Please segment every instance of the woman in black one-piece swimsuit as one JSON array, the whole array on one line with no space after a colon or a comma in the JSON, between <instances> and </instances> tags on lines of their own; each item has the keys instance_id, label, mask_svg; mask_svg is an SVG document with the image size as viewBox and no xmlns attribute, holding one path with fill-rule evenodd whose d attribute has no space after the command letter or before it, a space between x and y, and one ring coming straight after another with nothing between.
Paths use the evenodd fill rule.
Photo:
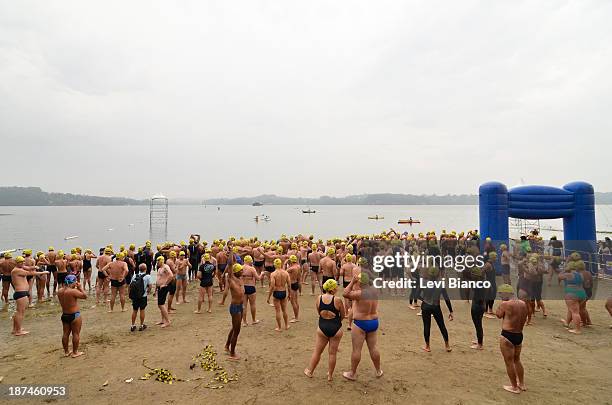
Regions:
<instances>
[{"instance_id":1,"label":"woman in black one-piece swimsuit","mask_svg":"<svg viewBox=\"0 0 612 405\"><path fill-rule=\"evenodd\" d=\"M317 304L317 310L319 314L319 322L316 334L315 347L308 368L304 369L305 376L312 377L314 371L320 360L322 352L329 342L329 358L328 381L331 381L336 362L336 354L343 334L342 327L342 320L347 315L341 298L335 297L338 287L338 285L334 278L326 281L323 286L324 294L319 296Z\"/></svg>"}]
</instances>

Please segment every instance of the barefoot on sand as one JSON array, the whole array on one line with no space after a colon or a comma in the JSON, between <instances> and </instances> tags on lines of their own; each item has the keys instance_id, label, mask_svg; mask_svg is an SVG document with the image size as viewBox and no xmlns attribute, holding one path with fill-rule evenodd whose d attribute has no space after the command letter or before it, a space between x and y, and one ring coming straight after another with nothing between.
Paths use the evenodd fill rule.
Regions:
<instances>
[{"instance_id":1,"label":"barefoot on sand","mask_svg":"<svg viewBox=\"0 0 612 405\"><path fill-rule=\"evenodd\" d=\"M381 369L376 372L376 376L377 378L381 378L382 377L384 373L382 369Z\"/></svg>"},{"instance_id":2,"label":"barefoot on sand","mask_svg":"<svg viewBox=\"0 0 612 405\"><path fill-rule=\"evenodd\" d=\"M483 350L483 347L478 345L479 344L473 344L469 347L472 349L479 350Z\"/></svg>"},{"instance_id":3,"label":"barefoot on sand","mask_svg":"<svg viewBox=\"0 0 612 405\"><path fill-rule=\"evenodd\" d=\"M240 360L240 357L237 355L232 355L234 356L230 356L229 355L228 360L236 361Z\"/></svg>"},{"instance_id":4,"label":"barefoot on sand","mask_svg":"<svg viewBox=\"0 0 612 405\"><path fill-rule=\"evenodd\" d=\"M347 372L343 372L342 375L345 379L352 381L355 381L356 379L352 372L348 371Z\"/></svg>"},{"instance_id":5,"label":"barefoot on sand","mask_svg":"<svg viewBox=\"0 0 612 405\"><path fill-rule=\"evenodd\" d=\"M504 385L503 388L505 390L512 393L516 394L520 394L521 391L520 388L511 386L512 385Z\"/></svg>"},{"instance_id":6,"label":"barefoot on sand","mask_svg":"<svg viewBox=\"0 0 612 405\"><path fill-rule=\"evenodd\" d=\"M81 356L84 355L84 352L79 351L75 353L72 353L71 356L72 358L76 358Z\"/></svg>"},{"instance_id":7,"label":"barefoot on sand","mask_svg":"<svg viewBox=\"0 0 612 405\"><path fill-rule=\"evenodd\" d=\"M304 373L307 377L312 378L313 376L312 372L310 370L306 369L305 368Z\"/></svg>"},{"instance_id":8,"label":"barefoot on sand","mask_svg":"<svg viewBox=\"0 0 612 405\"><path fill-rule=\"evenodd\" d=\"M426 347L422 347L422 350L426 352L431 352L431 349L430 348L425 346Z\"/></svg>"}]
</instances>

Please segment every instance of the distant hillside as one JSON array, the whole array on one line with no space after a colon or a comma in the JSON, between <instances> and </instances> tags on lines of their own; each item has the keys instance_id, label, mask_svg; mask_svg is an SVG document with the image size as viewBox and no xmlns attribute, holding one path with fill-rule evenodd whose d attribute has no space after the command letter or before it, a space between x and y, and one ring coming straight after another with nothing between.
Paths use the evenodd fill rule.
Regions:
<instances>
[{"instance_id":1,"label":"distant hillside","mask_svg":"<svg viewBox=\"0 0 612 405\"><path fill-rule=\"evenodd\" d=\"M318 198L296 198L271 195L263 195L252 197L226 198L221 198L204 200L204 204L211 205L250 205L254 202L259 202L265 205L470 205L477 204L478 200L478 196L474 195L424 195L394 194L387 193L383 194L372 194L354 195L343 197L322 196Z\"/></svg>"},{"instance_id":2,"label":"distant hillside","mask_svg":"<svg viewBox=\"0 0 612 405\"><path fill-rule=\"evenodd\" d=\"M117 197L104 197L81 195L66 193L50 193L42 191L40 187L0 187L0 206L69 206L78 205L82 206L91 205L105 205L109 206L130 205L141 205L148 204L148 200L139 200Z\"/></svg>"},{"instance_id":3,"label":"distant hillside","mask_svg":"<svg viewBox=\"0 0 612 405\"><path fill-rule=\"evenodd\" d=\"M478 205L478 195L421 195L384 193L382 194L366 194L341 197L322 196L317 198L289 197L278 196L269 194L251 197L200 199L191 198L177 199L171 199L169 204L178 205L196 204L217 205L250 205L255 202L259 202L265 205L293 205L297 206L318 205ZM118 197L103 197L64 193L48 193L37 187L0 187L0 206L54 206L105 205L109 206L134 205L147 205L150 201ZM612 192L595 193L596 204L612 204Z\"/></svg>"},{"instance_id":4,"label":"distant hillside","mask_svg":"<svg viewBox=\"0 0 612 405\"><path fill-rule=\"evenodd\" d=\"M204 200L203 203L207 205L250 205L255 202L259 202L268 205L371 205L478 205L478 195L453 195L449 194L445 195L422 195L400 194L382 193L384 194L370 194L354 195L343 197L338 197L322 196L318 198L299 198L285 197L273 195L261 195L253 197L225 198L220 198ZM595 193L596 204L612 204L612 192Z\"/></svg>"}]
</instances>

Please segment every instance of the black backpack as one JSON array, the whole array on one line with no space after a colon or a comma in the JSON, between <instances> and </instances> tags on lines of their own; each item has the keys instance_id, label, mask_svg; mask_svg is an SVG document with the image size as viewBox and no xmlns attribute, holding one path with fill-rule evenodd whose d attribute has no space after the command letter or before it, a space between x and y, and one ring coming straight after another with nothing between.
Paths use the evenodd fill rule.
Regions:
<instances>
[{"instance_id":1,"label":"black backpack","mask_svg":"<svg viewBox=\"0 0 612 405\"><path fill-rule=\"evenodd\" d=\"M144 278L144 274L139 274L132 278L129 288L129 299L134 300L139 299L143 297L145 293Z\"/></svg>"}]
</instances>

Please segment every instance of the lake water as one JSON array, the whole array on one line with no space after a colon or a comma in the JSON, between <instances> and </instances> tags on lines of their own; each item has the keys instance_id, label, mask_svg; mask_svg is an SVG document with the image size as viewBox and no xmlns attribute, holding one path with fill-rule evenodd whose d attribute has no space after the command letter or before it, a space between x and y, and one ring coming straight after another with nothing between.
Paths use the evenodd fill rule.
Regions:
<instances>
[{"instance_id":1,"label":"lake water","mask_svg":"<svg viewBox=\"0 0 612 405\"><path fill-rule=\"evenodd\" d=\"M191 233L199 233L205 241L217 238L257 236L261 239L277 238L282 234L312 234L317 238L341 237L350 234L365 234L378 233L391 227L398 231L417 232L442 229L459 231L478 228L478 206L430 206L426 205L408 206L310 206L316 214L304 214L300 211L308 207L282 206L220 206L170 206L168 216L168 240L177 241L186 240ZM80 207L0 207L0 218L0 250L29 248L46 251L48 246L66 250L75 246L97 249L111 242L116 248L121 244L141 244L149 238L149 206L132 206L110 207L104 206ZM597 206L597 218L598 230L611 230L612 206ZM410 216L423 222L412 226L396 224L398 219L406 219ZM562 229L562 220L541 221L542 225ZM263 214L270 216L270 221L254 222L254 216ZM370 220L367 216L384 216L383 220ZM65 241L67 236L78 236L77 239ZM160 237L152 239L154 243L162 241ZM549 236L552 232L543 232L544 236ZM553 232L561 237L563 232Z\"/></svg>"}]
</instances>

